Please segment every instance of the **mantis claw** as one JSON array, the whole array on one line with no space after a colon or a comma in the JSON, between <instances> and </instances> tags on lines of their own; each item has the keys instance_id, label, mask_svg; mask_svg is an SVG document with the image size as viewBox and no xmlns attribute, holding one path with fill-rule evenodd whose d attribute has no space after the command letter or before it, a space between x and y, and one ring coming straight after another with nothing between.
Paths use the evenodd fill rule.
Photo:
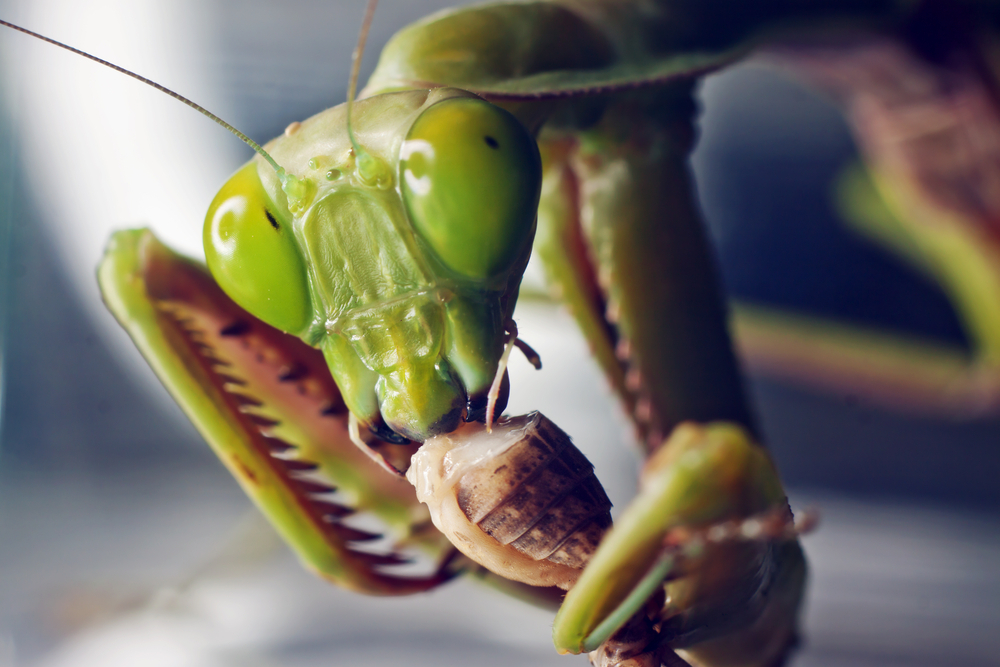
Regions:
<instances>
[{"instance_id":1,"label":"mantis claw","mask_svg":"<svg viewBox=\"0 0 1000 667\"><path fill-rule=\"evenodd\" d=\"M767 455L737 426L720 422L702 426L684 422L649 460L644 471L640 493L605 537L557 615L553 629L553 639L560 652L584 653L596 650L638 614L644 615L649 601L665 590L666 603L656 617L659 632L668 646L698 653L699 646L723 636L731 643L745 642L750 665L761 624L770 636L788 643L794 635L795 615L804 580L804 562L795 539L801 529L794 526L781 485ZM774 646L768 644L760 659L775 655Z\"/></svg>"},{"instance_id":2,"label":"mantis claw","mask_svg":"<svg viewBox=\"0 0 1000 667\"><path fill-rule=\"evenodd\" d=\"M173 254L146 230L117 233L98 272L106 302L203 435L249 495L310 569L342 586L372 594L393 595L423 591L440 585L455 574L440 566L424 577L394 574L391 567L411 561L400 549L412 545L449 558L450 548L436 531L416 530L426 520L410 486L399 478L397 465L405 462L417 447L372 443L379 451L364 455L350 442L348 411L319 351L247 314L224 295L202 266ZM355 545L381 538L382 534L359 529L344 522L358 512L373 513L398 540L386 553L360 551ZM387 475L369 459L377 456L397 471L395 476Z\"/></svg>"}]
</instances>

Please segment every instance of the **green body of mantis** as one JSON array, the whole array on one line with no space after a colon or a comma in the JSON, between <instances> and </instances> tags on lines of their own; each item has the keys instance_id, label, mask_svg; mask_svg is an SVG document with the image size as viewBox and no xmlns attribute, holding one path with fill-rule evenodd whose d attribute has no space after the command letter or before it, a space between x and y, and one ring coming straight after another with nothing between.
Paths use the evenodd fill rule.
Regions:
<instances>
[{"instance_id":1,"label":"green body of mantis","mask_svg":"<svg viewBox=\"0 0 1000 667\"><path fill-rule=\"evenodd\" d=\"M278 174L260 157L238 171L213 201L204 226L209 273L168 251L145 230L116 234L99 274L106 301L223 461L308 566L339 584L373 594L400 594L433 588L455 573L449 563L426 577L401 577L390 570L400 557L355 549L371 536L341 522L353 510L371 511L384 520L401 546L416 545L442 556L449 552L405 482L384 472L349 442L350 421L366 426L370 446L392 465L403 468L420 440L486 417L488 396L502 375L501 359L516 337L511 317L532 242L634 421L649 454L641 493L608 535L560 609L553 632L561 652L601 651L602 664L658 664L673 660L673 648L698 665L778 665L793 644L806 571L780 481L758 440L727 331L726 315L693 195L686 161L693 142L691 89L696 76L728 64L775 34L804 34L829 20L865 29L905 18L906 8L890 3L772 3L624 2L596 1L493 4L437 15L401 31L389 44L354 113L355 144L348 136L346 110L338 106L297 125L265 147L284 172ZM650 639L629 654L620 632L647 624ZM337 487L345 501L331 502L315 470Z\"/></svg>"}]
</instances>

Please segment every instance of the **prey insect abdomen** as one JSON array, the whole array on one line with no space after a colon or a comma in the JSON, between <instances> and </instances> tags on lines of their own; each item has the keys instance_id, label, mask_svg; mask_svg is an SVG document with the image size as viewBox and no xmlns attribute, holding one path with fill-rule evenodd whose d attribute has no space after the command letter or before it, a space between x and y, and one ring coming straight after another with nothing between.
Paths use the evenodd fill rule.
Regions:
<instances>
[{"instance_id":1,"label":"prey insect abdomen","mask_svg":"<svg viewBox=\"0 0 1000 667\"><path fill-rule=\"evenodd\" d=\"M539 413L500 421L489 434L482 425L467 424L456 432L429 440L414 457L408 477L416 485L419 499L428 504L435 523L463 553L497 574L530 584L568 588L574 582L611 524L609 499L594 474L592 465L561 430Z\"/></svg>"},{"instance_id":2,"label":"prey insect abdomen","mask_svg":"<svg viewBox=\"0 0 1000 667\"><path fill-rule=\"evenodd\" d=\"M468 519L502 544L508 544L536 560L549 560L576 568L584 566L611 522L610 501L594 474L592 465L562 431L542 416L537 422L537 429L498 456L494 464L470 471L461 478L457 486L458 504Z\"/></svg>"}]
</instances>

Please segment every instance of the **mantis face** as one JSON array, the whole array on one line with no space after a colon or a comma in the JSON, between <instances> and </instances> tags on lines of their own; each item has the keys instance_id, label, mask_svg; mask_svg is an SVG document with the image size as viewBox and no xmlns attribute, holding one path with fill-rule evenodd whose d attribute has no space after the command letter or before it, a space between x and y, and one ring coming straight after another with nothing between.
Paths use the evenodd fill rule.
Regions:
<instances>
[{"instance_id":1,"label":"mantis face","mask_svg":"<svg viewBox=\"0 0 1000 667\"><path fill-rule=\"evenodd\" d=\"M321 349L351 411L374 432L386 438L420 440L456 429L460 421L484 420L487 398L508 334L507 328L534 233L541 178L540 158L534 140L512 115L464 91L448 88L382 95L357 102L356 134L363 151L359 154L349 141L345 106L335 107L290 128L265 148L297 181L289 195L271 168L260 159L247 163L223 187L209 208L203 233L208 265L218 284L235 302L260 319Z\"/></svg>"}]
</instances>

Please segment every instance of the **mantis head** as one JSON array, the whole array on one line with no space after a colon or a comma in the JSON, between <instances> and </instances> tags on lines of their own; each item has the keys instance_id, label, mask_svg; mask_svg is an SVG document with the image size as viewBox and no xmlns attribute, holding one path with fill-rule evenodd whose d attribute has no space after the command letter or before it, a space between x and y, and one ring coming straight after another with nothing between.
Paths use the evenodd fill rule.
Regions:
<instances>
[{"instance_id":1,"label":"mantis head","mask_svg":"<svg viewBox=\"0 0 1000 667\"><path fill-rule=\"evenodd\" d=\"M483 420L506 343L513 341L512 311L533 238L541 184L541 164L536 142L513 115L466 91L448 88L390 93L357 102L357 123L351 117L360 56L376 2L370 0L355 56L348 102L292 126L263 149L237 129L194 102L146 78L97 57L5 21L1 24L72 52L152 86L209 117L258 151L258 157L236 172L218 193L208 212L203 236L208 266L219 286L239 305L258 318L321 349L352 413L379 436L390 441L419 440L456 429L460 420Z\"/></svg>"},{"instance_id":2,"label":"mantis head","mask_svg":"<svg viewBox=\"0 0 1000 667\"><path fill-rule=\"evenodd\" d=\"M352 413L379 435L420 440L455 429L461 420L483 420L488 392L509 334L509 323L533 236L542 174L535 140L511 114L469 93L453 88L385 94L356 102L354 131L364 150L356 150L345 130L345 104L294 125L265 148L287 172L286 181L259 157L243 167L220 189L207 214L203 238L210 271L224 291L252 315L321 349Z\"/></svg>"}]
</instances>

